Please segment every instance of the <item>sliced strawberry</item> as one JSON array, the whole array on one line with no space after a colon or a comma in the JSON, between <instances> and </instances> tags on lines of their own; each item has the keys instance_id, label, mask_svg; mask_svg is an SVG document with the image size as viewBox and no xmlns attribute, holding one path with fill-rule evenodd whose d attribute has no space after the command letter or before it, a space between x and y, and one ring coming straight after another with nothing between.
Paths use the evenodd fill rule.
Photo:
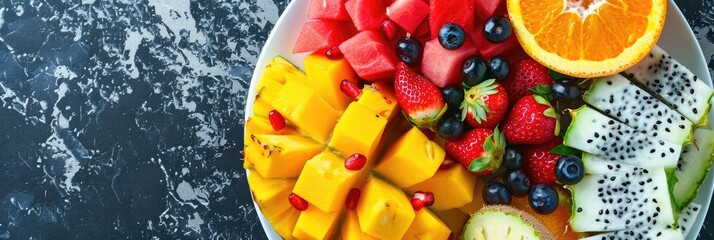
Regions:
<instances>
[{"instance_id":1,"label":"sliced strawberry","mask_svg":"<svg viewBox=\"0 0 714 240\"><path fill-rule=\"evenodd\" d=\"M462 116L471 126L478 128L494 128L501 122L506 115L508 110L508 101L509 97L504 87L493 79L490 79L479 84L467 90L464 96L464 100L459 108L462 109Z\"/></svg>"},{"instance_id":2,"label":"sliced strawberry","mask_svg":"<svg viewBox=\"0 0 714 240\"><path fill-rule=\"evenodd\" d=\"M398 62L394 83L395 96L401 108L411 124L420 128L433 128L439 118L446 111L447 106L443 100L440 90L429 80L410 69L404 62Z\"/></svg>"},{"instance_id":3,"label":"sliced strawberry","mask_svg":"<svg viewBox=\"0 0 714 240\"><path fill-rule=\"evenodd\" d=\"M445 144L445 150L450 157L458 161L470 171L480 175L486 175L496 171L499 167L502 161L506 143L503 134L497 128L493 130L485 128L475 128L466 133L463 137L455 140L447 140Z\"/></svg>"},{"instance_id":4,"label":"sliced strawberry","mask_svg":"<svg viewBox=\"0 0 714 240\"><path fill-rule=\"evenodd\" d=\"M524 97L517 101L506 118L502 126L507 141L512 144L536 145L546 143L555 137L560 132L559 121L559 117L555 110L545 98L541 96L532 94Z\"/></svg>"}]
</instances>

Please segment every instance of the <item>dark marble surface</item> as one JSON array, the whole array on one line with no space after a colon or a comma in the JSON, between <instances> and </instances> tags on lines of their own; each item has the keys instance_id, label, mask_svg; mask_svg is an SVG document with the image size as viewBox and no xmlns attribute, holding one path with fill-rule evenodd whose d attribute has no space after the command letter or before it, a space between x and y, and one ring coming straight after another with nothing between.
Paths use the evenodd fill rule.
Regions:
<instances>
[{"instance_id":1,"label":"dark marble surface","mask_svg":"<svg viewBox=\"0 0 714 240\"><path fill-rule=\"evenodd\" d=\"M257 219L249 194L241 160L242 118L248 84L259 52L270 30L287 4L287 0L200 0L1 0L0 5L0 172L0 239L264 239L265 235ZM710 69L714 69L714 3L710 0L677 0L697 35L709 61ZM713 239L712 229L705 226L699 239ZM714 218L710 210L708 225Z\"/></svg>"}]
</instances>

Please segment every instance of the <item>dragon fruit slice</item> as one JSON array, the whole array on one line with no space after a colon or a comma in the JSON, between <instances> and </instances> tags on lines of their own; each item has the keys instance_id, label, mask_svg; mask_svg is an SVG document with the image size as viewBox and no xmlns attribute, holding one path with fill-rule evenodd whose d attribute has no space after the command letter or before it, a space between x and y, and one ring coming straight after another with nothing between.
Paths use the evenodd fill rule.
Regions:
<instances>
[{"instance_id":1,"label":"dragon fruit slice","mask_svg":"<svg viewBox=\"0 0 714 240\"><path fill-rule=\"evenodd\" d=\"M681 150L681 145L671 143L658 137L647 136L626 125L606 116L590 107L585 106L571 112L573 119L564 137L564 145L578 149L582 151L600 156L606 160L623 163L635 166L648 168L651 167L659 167L672 168L676 166Z\"/></svg>"},{"instance_id":2,"label":"dragon fruit slice","mask_svg":"<svg viewBox=\"0 0 714 240\"><path fill-rule=\"evenodd\" d=\"M674 240L683 239L684 236L681 231L666 227L656 226L651 226L647 227L641 227L636 229L628 230L623 230L601 234L585 238L581 238L580 240L595 240L628 239L653 239L651 240L660 239Z\"/></svg>"},{"instance_id":3,"label":"dragon fruit slice","mask_svg":"<svg viewBox=\"0 0 714 240\"><path fill-rule=\"evenodd\" d=\"M708 114L710 107L710 99L714 94L714 90L702 81L688 69L663 50L657 46L651 50L649 55L630 69L624 71L624 75L629 78L642 84L645 88L654 93L673 106L672 107L690 120L698 126L706 125L708 121Z\"/></svg>"},{"instance_id":4,"label":"dragon fruit slice","mask_svg":"<svg viewBox=\"0 0 714 240\"><path fill-rule=\"evenodd\" d=\"M584 101L608 115L625 124L641 132L654 137L659 137L669 142L684 145L691 141L692 123L679 113L657 99L631 82L621 75L612 75L595 80L584 98Z\"/></svg>"},{"instance_id":5,"label":"dragon fruit slice","mask_svg":"<svg viewBox=\"0 0 714 240\"><path fill-rule=\"evenodd\" d=\"M701 209L701 205L695 203L691 203L685 208L680 212L678 223L678 228L682 233L685 238L689 233Z\"/></svg>"},{"instance_id":6,"label":"dragon fruit slice","mask_svg":"<svg viewBox=\"0 0 714 240\"><path fill-rule=\"evenodd\" d=\"M711 166L714 155L714 131L708 129L700 128L694 131L694 136L697 146L689 145L683 150L678 162L675 172L675 176L680 180L674 185L673 192L674 201L680 209L689 205L696 196L700 186L705 179Z\"/></svg>"}]
</instances>

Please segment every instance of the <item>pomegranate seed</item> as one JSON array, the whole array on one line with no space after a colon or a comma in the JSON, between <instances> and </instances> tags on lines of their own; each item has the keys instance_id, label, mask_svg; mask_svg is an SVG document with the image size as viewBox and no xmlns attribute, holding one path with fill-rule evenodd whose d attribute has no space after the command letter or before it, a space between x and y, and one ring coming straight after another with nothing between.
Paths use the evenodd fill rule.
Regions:
<instances>
[{"instance_id":1,"label":"pomegranate seed","mask_svg":"<svg viewBox=\"0 0 714 240\"><path fill-rule=\"evenodd\" d=\"M294 193L290 193L290 196L289 194L288 199L292 206L299 211L305 211L309 206L308 202L296 194Z\"/></svg>"},{"instance_id":2,"label":"pomegranate seed","mask_svg":"<svg viewBox=\"0 0 714 240\"><path fill-rule=\"evenodd\" d=\"M351 98L357 101L361 93L361 89L354 82L347 80L342 80L341 85L340 83L340 87L341 91Z\"/></svg>"},{"instance_id":3,"label":"pomegranate seed","mask_svg":"<svg viewBox=\"0 0 714 240\"><path fill-rule=\"evenodd\" d=\"M442 162L440 166L439 167L440 170L445 170L449 169L453 166L454 166L456 162L448 158L445 158Z\"/></svg>"},{"instance_id":4,"label":"pomegranate seed","mask_svg":"<svg viewBox=\"0 0 714 240\"><path fill-rule=\"evenodd\" d=\"M344 165L346 169L355 171L358 170L362 169L366 163L366 158L363 154L355 153L347 158L345 161Z\"/></svg>"},{"instance_id":5,"label":"pomegranate seed","mask_svg":"<svg viewBox=\"0 0 714 240\"><path fill-rule=\"evenodd\" d=\"M424 207L428 207L434 204L434 198L433 193L429 192L424 193L426 192L416 191L418 192L415 192L411 200L411 204L414 210L417 211L421 210Z\"/></svg>"},{"instance_id":6,"label":"pomegranate seed","mask_svg":"<svg viewBox=\"0 0 714 240\"><path fill-rule=\"evenodd\" d=\"M361 193L361 191L360 190L356 188L351 188L347 196L345 204L347 209L350 210L355 210L359 201Z\"/></svg>"},{"instance_id":7,"label":"pomegranate seed","mask_svg":"<svg viewBox=\"0 0 714 240\"><path fill-rule=\"evenodd\" d=\"M433 205L434 203L434 196L432 192L425 192L425 202L424 206L427 207L429 207Z\"/></svg>"},{"instance_id":8,"label":"pomegranate seed","mask_svg":"<svg viewBox=\"0 0 714 240\"><path fill-rule=\"evenodd\" d=\"M393 21L389 20L386 20L382 23L381 28L384 35L387 40L395 40L397 36L398 27L397 26Z\"/></svg>"},{"instance_id":9,"label":"pomegranate seed","mask_svg":"<svg viewBox=\"0 0 714 240\"><path fill-rule=\"evenodd\" d=\"M276 131L278 131L284 128L286 123L286 122L282 115L276 110L271 110L269 113L269 119L273 129Z\"/></svg>"},{"instance_id":10,"label":"pomegranate seed","mask_svg":"<svg viewBox=\"0 0 714 240\"><path fill-rule=\"evenodd\" d=\"M338 46L333 46L333 47L327 50L325 54L326 54L326 57L331 60L339 60L339 59L343 58L343 53L342 55L341 51Z\"/></svg>"}]
</instances>

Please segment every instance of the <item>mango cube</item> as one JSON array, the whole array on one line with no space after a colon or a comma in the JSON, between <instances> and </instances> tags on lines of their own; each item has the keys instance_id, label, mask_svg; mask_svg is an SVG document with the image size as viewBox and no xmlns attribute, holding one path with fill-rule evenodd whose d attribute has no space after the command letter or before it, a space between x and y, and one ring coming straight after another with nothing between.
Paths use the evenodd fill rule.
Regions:
<instances>
[{"instance_id":1,"label":"mango cube","mask_svg":"<svg viewBox=\"0 0 714 240\"><path fill-rule=\"evenodd\" d=\"M424 181L407 188L412 193L418 191L424 192L428 191L433 193L435 201L434 202L433 208L439 210L444 210L461 207L472 201L475 188L476 176L472 174L465 168L459 165L457 165L445 170L438 170L434 176Z\"/></svg>"},{"instance_id":2,"label":"mango cube","mask_svg":"<svg viewBox=\"0 0 714 240\"><path fill-rule=\"evenodd\" d=\"M399 112L398 103L394 94L392 90L384 83L373 83L372 85L368 85L364 87L358 101L361 104L372 110L374 112L387 119L388 121L394 118Z\"/></svg>"},{"instance_id":3,"label":"mango cube","mask_svg":"<svg viewBox=\"0 0 714 240\"><path fill-rule=\"evenodd\" d=\"M327 58L323 52L315 52L308 56L303 63L310 86L317 92L335 109L339 111L344 110L352 100L340 90L340 85L343 80L347 80L356 83L356 74L347 61L343 58L336 60L332 60Z\"/></svg>"},{"instance_id":4,"label":"mango cube","mask_svg":"<svg viewBox=\"0 0 714 240\"><path fill-rule=\"evenodd\" d=\"M268 179L264 178L256 171L252 171L248 173L248 181L254 201L259 205L262 212L266 217L270 221L276 220L278 216L293 208L287 200L295 184L295 179L272 178Z\"/></svg>"},{"instance_id":5,"label":"mango cube","mask_svg":"<svg viewBox=\"0 0 714 240\"><path fill-rule=\"evenodd\" d=\"M443 223L453 232L455 236L459 236L463 228L468 220L470 215L462 212L455 208L451 209L442 211L435 211L433 212L436 216L440 218Z\"/></svg>"},{"instance_id":6,"label":"mango cube","mask_svg":"<svg viewBox=\"0 0 714 240\"><path fill-rule=\"evenodd\" d=\"M361 197L356 209L358 216L360 226L362 231L374 237L382 239L398 239L402 238L411 224L415 217L415 214L408 197L399 189L382 180L375 178L370 178L363 188Z\"/></svg>"},{"instance_id":7,"label":"mango cube","mask_svg":"<svg viewBox=\"0 0 714 240\"><path fill-rule=\"evenodd\" d=\"M273 107L285 118L289 120L299 128L316 139L321 142L326 142L339 117L339 113L332 108L327 102L317 95L313 89L288 80L272 102Z\"/></svg>"},{"instance_id":8,"label":"mango cube","mask_svg":"<svg viewBox=\"0 0 714 240\"><path fill-rule=\"evenodd\" d=\"M338 151L347 156L357 153L361 154L367 157L368 163L371 162L387 123L386 119L373 112L364 106L358 103L352 103L347 108L335 127L332 137L328 146Z\"/></svg>"},{"instance_id":9,"label":"mango cube","mask_svg":"<svg viewBox=\"0 0 714 240\"><path fill-rule=\"evenodd\" d=\"M349 170L344 167L344 159L329 151L324 151L307 161L298 179L293 192L324 212L333 212L342 208L349 191L360 177L359 171L355 171Z\"/></svg>"},{"instance_id":10,"label":"mango cube","mask_svg":"<svg viewBox=\"0 0 714 240\"><path fill-rule=\"evenodd\" d=\"M376 172L403 188L406 188L430 178L436 173L445 156L445 151L434 142L429 140L418 128L414 127L398 139L382 157L382 159L375 168Z\"/></svg>"},{"instance_id":11,"label":"mango cube","mask_svg":"<svg viewBox=\"0 0 714 240\"><path fill-rule=\"evenodd\" d=\"M481 190L485 187L485 183L482 179L477 177L476 180L475 185L475 189L473 195L473 201L470 202L463 206L458 209L466 214L472 214L479 210L485 206L485 203L481 195Z\"/></svg>"},{"instance_id":12,"label":"mango cube","mask_svg":"<svg viewBox=\"0 0 714 240\"><path fill-rule=\"evenodd\" d=\"M296 130L287 124L283 129L276 132L272 127L269 120L264 118L254 116L249 118L245 121L244 148L244 165L243 165L245 169L253 169L253 164L252 160L259 158L256 151L252 150L250 146L252 143L250 136L257 134L289 135L298 134Z\"/></svg>"},{"instance_id":13,"label":"mango cube","mask_svg":"<svg viewBox=\"0 0 714 240\"><path fill-rule=\"evenodd\" d=\"M301 214L301 212L293 208L291 208L280 216L275 220L271 220L270 222L274 230L284 239L296 239L292 235L294 229L295 229L298 219Z\"/></svg>"},{"instance_id":14,"label":"mango cube","mask_svg":"<svg viewBox=\"0 0 714 240\"><path fill-rule=\"evenodd\" d=\"M272 103L277 95L283 88L283 84L271 78L262 77L256 89L256 96L254 101L253 110L254 115L264 118L268 118L268 114L273 108Z\"/></svg>"},{"instance_id":15,"label":"mango cube","mask_svg":"<svg viewBox=\"0 0 714 240\"><path fill-rule=\"evenodd\" d=\"M346 215L342 224L341 233L341 239L344 240L377 240L377 239L363 232L362 231L359 224L359 220L356 211L347 211Z\"/></svg>"},{"instance_id":16,"label":"mango cube","mask_svg":"<svg viewBox=\"0 0 714 240\"><path fill-rule=\"evenodd\" d=\"M435 215L426 209L422 209L416 213L416 217L402 239L429 240L439 240L448 239L449 235L451 234L451 230Z\"/></svg>"},{"instance_id":17,"label":"mango cube","mask_svg":"<svg viewBox=\"0 0 714 240\"><path fill-rule=\"evenodd\" d=\"M336 229L337 223L342 212L343 211L336 211L327 213L320 210L311 205L304 211L300 215L291 236L297 239L330 239Z\"/></svg>"},{"instance_id":18,"label":"mango cube","mask_svg":"<svg viewBox=\"0 0 714 240\"><path fill-rule=\"evenodd\" d=\"M316 155L324 149L324 146L310 139L301 136L291 135L271 135L259 134L250 136L251 139L250 148L245 150L246 152L255 151L255 159L250 160L253 164L255 170L265 178L293 178L298 176L302 170L306 161ZM252 154L245 156L252 157Z\"/></svg>"}]
</instances>

